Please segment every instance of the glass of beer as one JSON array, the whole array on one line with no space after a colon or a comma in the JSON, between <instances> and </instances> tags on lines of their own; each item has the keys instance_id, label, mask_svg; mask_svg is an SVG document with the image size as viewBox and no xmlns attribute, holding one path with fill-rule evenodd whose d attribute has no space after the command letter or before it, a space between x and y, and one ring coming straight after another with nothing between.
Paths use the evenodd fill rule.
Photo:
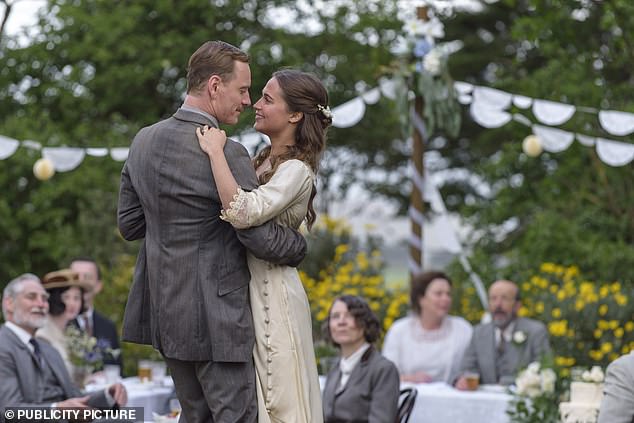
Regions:
<instances>
[{"instance_id":1,"label":"glass of beer","mask_svg":"<svg viewBox=\"0 0 634 423\"><path fill-rule=\"evenodd\" d=\"M479 385L479 380L480 376L478 373L474 372L467 372L463 375L464 377L467 385L467 389L473 391L477 390Z\"/></svg>"},{"instance_id":2,"label":"glass of beer","mask_svg":"<svg viewBox=\"0 0 634 423\"><path fill-rule=\"evenodd\" d=\"M152 362L149 360L139 360L138 365L138 378L141 383L150 382L152 379Z\"/></svg>"}]
</instances>

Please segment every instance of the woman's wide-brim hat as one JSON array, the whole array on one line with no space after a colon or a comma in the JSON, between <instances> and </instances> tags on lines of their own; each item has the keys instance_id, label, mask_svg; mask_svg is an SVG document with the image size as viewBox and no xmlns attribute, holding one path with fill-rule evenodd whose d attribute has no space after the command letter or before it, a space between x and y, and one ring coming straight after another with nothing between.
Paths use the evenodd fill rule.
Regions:
<instances>
[{"instance_id":1,"label":"woman's wide-brim hat","mask_svg":"<svg viewBox=\"0 0 634 423\"><path fill-rule=\"evenodd\" d=\"M42 284L45 289L49 289L76 286L82 288L86 291L90 291L92 288L91 284L87 281L80 277L80 274L69 269L63 269L48 273L42 278Z\"/></svg>"}]
</instances>

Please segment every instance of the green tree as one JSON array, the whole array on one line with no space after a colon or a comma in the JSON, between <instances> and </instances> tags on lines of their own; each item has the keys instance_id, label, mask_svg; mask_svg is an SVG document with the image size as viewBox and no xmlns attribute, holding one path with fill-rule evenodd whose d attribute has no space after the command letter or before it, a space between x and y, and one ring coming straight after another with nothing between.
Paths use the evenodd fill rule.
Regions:
<instances>
[{"instance_id":1,"label":"green tree","mask_svg":"<svg viewBox=\"0 0 634 423\"><path fill-rule=\"evenodd\" d=\"M554 154L545 153L533 160L521 153L521 140L531 132L526 126L514 122L496 130L477 127L467 116L458 142L436 142L448 169L466 169L480 183L474 184L465 179L449 180L442 189L449 208L459 211L475 229L472 241L474 266L488 281L500 276L524 279L543 262L556 262L566 265L577 264L588 278L629 282L633 280L634 248L634 196L631 186L634 173L631 165L613 168L601 162L593 149L575 144L565 152ZM484 7L482 13L459 13L446 21L447 38L464 40L465 47L452 57L450 65L455 79L502 89L516 94L607 110L633 111L632 56L629 34L634 26L634 5L629 1L580 2L573 0L504 0ZM597 114L579 112L561 128L574 132L631 142L631 136L620 138L605 133L598 124ZM530 111L512 109L535 121Z\"/></svg>"}]
</instances>

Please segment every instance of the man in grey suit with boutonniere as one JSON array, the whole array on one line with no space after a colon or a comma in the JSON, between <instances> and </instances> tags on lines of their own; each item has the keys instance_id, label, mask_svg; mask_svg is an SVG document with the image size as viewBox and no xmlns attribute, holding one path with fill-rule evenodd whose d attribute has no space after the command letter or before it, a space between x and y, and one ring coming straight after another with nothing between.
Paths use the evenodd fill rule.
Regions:
<instances>
[{"instance_id":1,"label":"man in grey suit with boutonniere","mask_svg":"<svg viewBox=\"0 0 634 423\"><path fill-rule=\"evenodd\" d=\"M38 407L54 409L82 409L93 408L108 409L127 404L127 394L123 384L117 383L109 386L103 390L84 395L73 383L62 358L58 351L46 341L34 337L36 330L44 325L49 310L48 295L37 276L32 274L23 274L7 284L2 294L2 310L5 322L0 328L0 422L5 422L5 407Z\"/></svg>"},{"instance_id":2,"label":"man in grey suit with boutonniere","mask_svg":"<svg viewBox=\"0 0 634 423\"><path fill-rule=\"evenodd\" d=\"M532 319L518 317L517 313L521 306L521 301L518 287L514 282L506 280L498 280L489 287L489 310L492 318L491 322L477 325L474 329L470 344L465 353L461 367L455 383L456 388L464 390L468 389L465 373L479 373L480 384L492 384L509 385L514 383L518 371L534 361L538 361L545 356L550 354L550 346L548 338L548 332L544 324Z\"/></svg>"},{"instance_id":3,"label":"man in grey suit with boutonniere","mask_svg":"<svg viewBox=\"0 0 634 423\"><path fill-rule=\"evenodd\" d=\"M611 363L607 368L604 384L604 395L601 404L598 417L598 423L634 423L634 351L628 354L620 357Z\"/></svg>"},{"instance_id":4,"label":"man in grey suit with boutonniere","mask_svg":"<svg viewBox=\"0 0 634 423\"><path fill-rule=\"evenodd\" d=\"M250 277L247 265L245 247L260 259L274 263L297 266L306 254L306 242L299 232L270 222L258 227L238 231L220 218L221 202L214 182L208 157L199 147L195 129L237 123L241 111L250 105L249 92L251 77L247 54L232 45L219 41L205 42L190 58L187 71L187 94L183 104L173 116L140 130L133 141L128 158L122 171L118 210L118 227L126 240L143 239L124 316L123 340L133 342L151 344L162 353L170 370L187 423L208 422L255 422L257 418L255 374L252 358L254 335L248 288ZM233 175L243 189L252 190L259 184L247 150L241 145L229 140L224 151Z\"/></svg>"}]
</instances>

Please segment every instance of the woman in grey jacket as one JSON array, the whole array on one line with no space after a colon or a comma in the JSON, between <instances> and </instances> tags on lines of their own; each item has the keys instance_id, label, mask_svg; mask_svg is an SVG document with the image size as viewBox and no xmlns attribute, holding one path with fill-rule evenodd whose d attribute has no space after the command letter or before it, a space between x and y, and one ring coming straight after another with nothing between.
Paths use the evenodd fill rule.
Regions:
<instances>
[{"instance_id":1,"label":"woman in grey jacket","mask_svg":"<svg viewBox=\"0 0 634 423\"><path fill-rule=\"evenodd\" d=\"M340 359L328 375L323 394L324 417L326 423L394 423L397 413L399 393L399 374L394 364L382 356L371 344L378 339L380 332L379 320L369 307L366 301L356 296L344 295L334 300L324 327L328 339L340 349Z\"/></svg>"}]
</instances>

